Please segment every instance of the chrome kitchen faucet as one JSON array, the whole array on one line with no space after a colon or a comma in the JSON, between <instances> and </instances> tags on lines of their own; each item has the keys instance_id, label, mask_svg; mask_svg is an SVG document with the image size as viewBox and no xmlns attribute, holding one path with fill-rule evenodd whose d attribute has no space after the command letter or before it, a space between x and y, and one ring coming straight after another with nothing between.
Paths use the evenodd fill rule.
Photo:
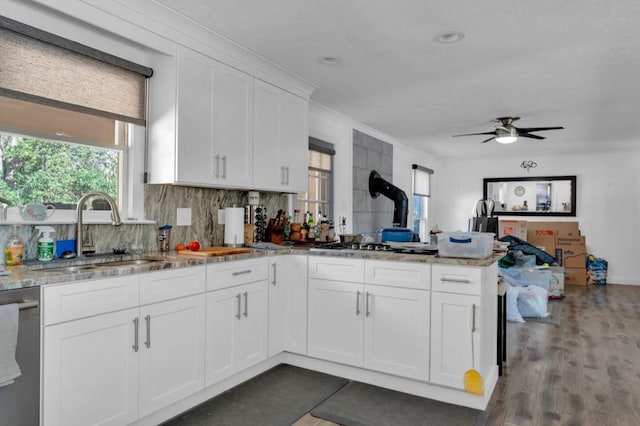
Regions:
<instances>
[{"instance_id":1,"label":"chrome kitchen faucet","mask_svg":"<svg viewBox=\"0 0 640 426\"><path fill-rule=\"evenodd\" d=\"M112 214L112 226L120 226L122 222L115 201L106 193L99 191L92 191L82 196L77 205L77 221L76 244L76 255L83 255L83 233L82 212L84 205L89 198L96 196L104 198L108 203L111 208Z\"/></svg>"}]
</instances>

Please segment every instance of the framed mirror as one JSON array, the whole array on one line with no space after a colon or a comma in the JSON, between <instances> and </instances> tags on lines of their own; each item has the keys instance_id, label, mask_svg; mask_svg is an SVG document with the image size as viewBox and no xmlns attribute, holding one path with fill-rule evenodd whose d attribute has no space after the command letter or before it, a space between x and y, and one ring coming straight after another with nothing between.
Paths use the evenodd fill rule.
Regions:
<instances>
[{"instance_id":1,"label":"framed mirror","mask_svg":"<svg viewBox=\"0 0 640 426\"><path fill-rule=\"evenodd\" d=\"M559 216L576 217L576 176L547 176L545 177L522 177L500 178L483 178L483 198L495 200L494 215L531 216Z\"/></svg>"}]
</instances>

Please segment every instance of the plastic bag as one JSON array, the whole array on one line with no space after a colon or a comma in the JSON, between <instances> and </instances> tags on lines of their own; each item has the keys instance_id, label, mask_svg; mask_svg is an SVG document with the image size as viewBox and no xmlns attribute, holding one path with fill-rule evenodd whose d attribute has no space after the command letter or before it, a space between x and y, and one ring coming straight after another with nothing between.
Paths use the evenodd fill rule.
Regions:
<instances>
[{"instance_id":1,"label":"plastic bag","mask_svg":"<svg viewBox=\"0 0 640 426\"><path fill-rule=\"evenodd\" d=\"M518 309L522 317L528 317L545 318L549 316L548 307L548 290L534 285L523 287L519 289L517 304Z\"/></svg>"},{"instance_id":2,"label":"plastic bag","mask_svg":"<svg viewBox=\"0 0 640 426\"><path fill-rule=\"evenodd\" d=\"M499 268L499 273L504 277L504 281L512 285L524 287L531 286L531 285L541 287L548 291L549 289L549 285L552 275L551 270L547 268L531 267L514 267L508 268Z\"/></svg>"},{"instance_id":3,"label":"plastic bag","mask_svg":"<svg viewBox=\"0 0 640 426\"><path fill-rule=\"evenodd\" d=\"M506 295L507 299L506 308L506 317L507 321L522 323L525 322L523 318L518 309L517 302L519 291L519 287L510 285L508 285Z\"/></svg>"}]
</instances>

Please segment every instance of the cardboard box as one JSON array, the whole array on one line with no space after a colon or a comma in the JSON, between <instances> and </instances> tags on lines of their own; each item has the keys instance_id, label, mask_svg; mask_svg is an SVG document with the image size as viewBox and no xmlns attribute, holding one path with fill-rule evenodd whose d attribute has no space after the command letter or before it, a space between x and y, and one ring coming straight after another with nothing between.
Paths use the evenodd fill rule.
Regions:
<instances>
[{"instance_id":1,"label":"cardboard box","mask_svg":"<svg viewBox=\"0 0 640 426\"><path fill-rule=\"evenodd\" d=\"M575 221L560 222L551 221L547 222L528 222L527 224L528 236L532 231L534 232L537 230L553 230L556 235L571 236L576 236L580 235L579 228L579 222Z\"/></svg>"},{"instance_id":2,"label":"cardboard box","mask_svg":"<svg viewBox=\"0 0 640 426\"><path fill-rule=\"evenodd\" d=\"M586 238L583 236L559 236L556 237L556 257L561 265L567 268L573 268L586 269Z\"/></svg>"},{"instance_id":3,"label":"cardboard box","mask_svg":"<svg viewBox=\"0 0 640 426\"><path fill-rule=\"evenodd\" d=\"M527 241L527 221L521 220L503 220L499 220L498 233L498 239L504 236L511 235L516 237L522 240Z\"/></svg>"},{"instance_id":4,"label":"cardboard box","mask_svg":"<svg viewBox=\"0 0 640 426\"><path fill-rule=\"evenodd\" d=\"M554 230L548 229L540 229L538 230L528 231L527 242L543 250L550 255L555 257L556 247L556 235ZM559 262L561 261L557 259Z\"/></svg>"},{"instance_id":5,"label":"cardboard box","mask_svg":"<svg viewBox=\"0 0 640 426\"><path fill-rule=\"evenodd\" d=\"M586 269L578 268L565 268L564 281L564 285L578 285L587 286L587 276Z\"/></svg>"}]
</instances>

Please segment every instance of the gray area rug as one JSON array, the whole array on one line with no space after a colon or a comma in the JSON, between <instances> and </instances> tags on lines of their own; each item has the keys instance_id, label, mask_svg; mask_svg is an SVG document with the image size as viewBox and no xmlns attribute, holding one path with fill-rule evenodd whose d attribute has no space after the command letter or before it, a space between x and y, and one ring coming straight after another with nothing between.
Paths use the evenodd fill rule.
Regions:
<instances>
[{"instance_id":1,"label":"gray area rug","mask_svg":"<svg viewBox=\"0 0 640 426\"><path fill-rule=\"evenodd\" d=\"M273 426L289 426L349 382L345 379L285 364L281 364L178 416L164 423L165 426L201 426L205 425L228 426L254 426L258 425Z\"/></svg>"},{"instance_id":2,"label":"gray area rug","mask_svg":"<svg viewBox=\"0 0 640 426\"><path fill-rule=\"evenodd\" d=\"M357 382L351 382L310 412L312 416L347 426L452 426L480 426L485 425L488 415L483 411L428 399Z\"/></svg>"}]
</instances>

